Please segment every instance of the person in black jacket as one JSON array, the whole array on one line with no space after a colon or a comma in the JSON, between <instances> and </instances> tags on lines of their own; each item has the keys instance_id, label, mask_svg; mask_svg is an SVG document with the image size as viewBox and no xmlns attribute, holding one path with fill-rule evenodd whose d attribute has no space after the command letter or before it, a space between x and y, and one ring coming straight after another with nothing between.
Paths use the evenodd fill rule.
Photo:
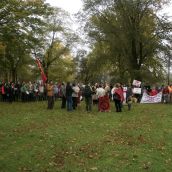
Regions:
<instances>
[{"instance_id":1,"label":"person in black jacket","mask_svg":"<svg viewBox=\"0 0 172 172\"><path fill-rule=\"evenodd\" d=\"M86 84L84 90L84 95L85 99L86 109L87 112L91 112L92 108L92 93L93 93L92 89L89 84Z\"/></svg>"},{"instance_id":2,"label":"person in black jacket","mask_svg":"<svg viewBox=\"0 0 172 172\"><path fill-rule=\"evenodd\" d=\"M67 107L67 111L72 111L73 110L72 105L73 101L72 103L72 96L73 90L71 84L70 86L70 82L68 82L66 86L66 95Z\"/></svg>"},{"instance_id":3,"label":"person in black jacket","mask_svg":"<svg viewBox=\"0 0 172 172\"><path fill-rule=\"evenodd\" d=\"M13 92L12 83L8 83L6 89L7 101L10 103L12 103L13 99Z\"/></svg>"}]
</instances>

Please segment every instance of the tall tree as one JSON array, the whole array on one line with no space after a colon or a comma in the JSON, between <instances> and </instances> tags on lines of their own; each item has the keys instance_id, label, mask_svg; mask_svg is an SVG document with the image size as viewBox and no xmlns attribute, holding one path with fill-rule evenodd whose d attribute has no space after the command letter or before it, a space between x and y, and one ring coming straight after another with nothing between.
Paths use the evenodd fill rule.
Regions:
<instances>
[{"instance_id":1,"label":"tall tree","mask_svg":"<svg viewBox=\"0 0 172 172\"><path fill-rule=\"evenodd\" d=\"M19 72L18 67L21 66L25 58L30 58L31 49L35 46L34 45L39 43L38 36L40 34L41 34L46 23L43 20L43 18L51 13L51 8L42 0L31 0L27 1L23 0L2 0L0 3L0 41L5 47L4 53L3 56L3 60L4 66L2 66L4 73L4 75L12 75L9 77L13 80L16 80L17 73L15 72ZM24 62L23 65L25 64Z\"/></svg>"},{"instance_id":2,"label":"tall tree","mask_svg":"<svg viewBox=\"0 0 172 172\"><path fill-rule=\"evenodd\" d=\"M155 67L155 66L160 68L158 69L162 69L162 64L161 66L162 59L159 53L167 49L163 45L164 40L169 41L172 28L170 23L167 17L163 16L159 16L158 13L162 8L164 4L168 2L163 0L118 0L114 1L108 0L100 0L96 1L90 0L84 0L85 12L84 13L89 16L89 20L86 25L86 29L89 33L89 35L93 44L94 49L101 46L103 47L97 51L97 58L100 58L100 56L104 55L104 62L108 62L110 60L112 65L116 65L122 80L125 72L131 79L135 78L141 80L142 80L144 75L143 74L145 70L149 71L151 73ZM155 74L159 75L160 71Z\"/></svg>"},{"instance_id":3,"label":"tall tree","mask_svg":"<svg viewBox=\"0 0 172 172\"><path fill-rule=\"evenodd\" d=\"M69 52L71 48L73 42L77 39L75 35L72 32L68 25L70 22L70 16L66 12L59 8L54 8L53 11L53 13L46 18L45 21L47 24L44 35L45 42L44 47L45 48L43 52L42 53L42 61L46 76L49 78L49 70L53 64L54 66L58 62L62 56L66 56L66 54L70 54Z\"/></svg>"}]
</instances>

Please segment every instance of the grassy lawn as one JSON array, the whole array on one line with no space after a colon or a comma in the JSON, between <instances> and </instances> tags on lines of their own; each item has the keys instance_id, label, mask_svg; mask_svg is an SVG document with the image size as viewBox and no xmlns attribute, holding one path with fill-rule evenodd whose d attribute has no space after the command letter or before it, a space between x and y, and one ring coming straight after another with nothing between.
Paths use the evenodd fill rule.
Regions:
<instances>
[{"instance_id":1,"label":"grassy lawn","mask_svg":"<svg viewBox=\"0 0 172 172\"><path fill-rule=\"evenodd\" d=\"M34 103L14 103L12 104L0 103L0 172L18 172L22 171L45 172L84 172L88 171L109 172L140 172L144 171L157 172L172 172L172 105L135 105L132 111L128 112L126 106L123 113L116 113L112 104L112 113L98 113L95 107L92 113L85 113L84 105L74 112L69 112L60 109L60 104L56 102L54 110L50 111L46 110L46 102L38 102Z\"/></svg>"}]
</instances>

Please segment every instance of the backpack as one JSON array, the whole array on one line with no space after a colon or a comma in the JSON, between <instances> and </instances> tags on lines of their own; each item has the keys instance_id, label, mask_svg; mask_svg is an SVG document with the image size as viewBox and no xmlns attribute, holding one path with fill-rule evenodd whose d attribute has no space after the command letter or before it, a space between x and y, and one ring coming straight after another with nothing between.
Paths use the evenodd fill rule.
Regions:
<instances>
[{"instance_id":1,"label":"backpack","mask_svg":"<svg viewBox=\"0 0 172 172\"><path fill-rule=\"evenodd\" d=\"M86 85L88 86L85 86L84 92L84 96L87 97L91 97L92 93L92 91L90 87L91 86Z\"/></svg>"},{"instance_id":2,"label":"backpack","mask_svg":"<svg viewBox=\"0 0 172 172\"><path fill-rule=\"evenodd\" d=\"M120 96L116 93L115 94L114 92L113 97L114 102L116 100L120 100Z\"/></svg>"}]
</instances>

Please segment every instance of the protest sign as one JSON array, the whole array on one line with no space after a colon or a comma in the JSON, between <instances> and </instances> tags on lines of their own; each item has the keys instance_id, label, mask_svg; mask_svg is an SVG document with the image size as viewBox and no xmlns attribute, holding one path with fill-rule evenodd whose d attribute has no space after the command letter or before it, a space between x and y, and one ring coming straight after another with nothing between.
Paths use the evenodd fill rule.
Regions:
<instances>
[{"instance_id":1,"label":"protest sign","mask_svg":"<svg viewBox=\"0 0 172 172\"><path fill-rule=\"evenodd\" d=\"M141 88L133 88L133 94L141 94Z\"/></svg>"},{"instance_id":2,"label":"protest sign","mask_svg":"<svg viewBox=\"0 0 172 172\"><path fill-rule=\"evenodd\" d=\"M133 80L133 85L139 87L140 87L141 83L141 81L135 80Z\"/></svg>"}]
</instances>

